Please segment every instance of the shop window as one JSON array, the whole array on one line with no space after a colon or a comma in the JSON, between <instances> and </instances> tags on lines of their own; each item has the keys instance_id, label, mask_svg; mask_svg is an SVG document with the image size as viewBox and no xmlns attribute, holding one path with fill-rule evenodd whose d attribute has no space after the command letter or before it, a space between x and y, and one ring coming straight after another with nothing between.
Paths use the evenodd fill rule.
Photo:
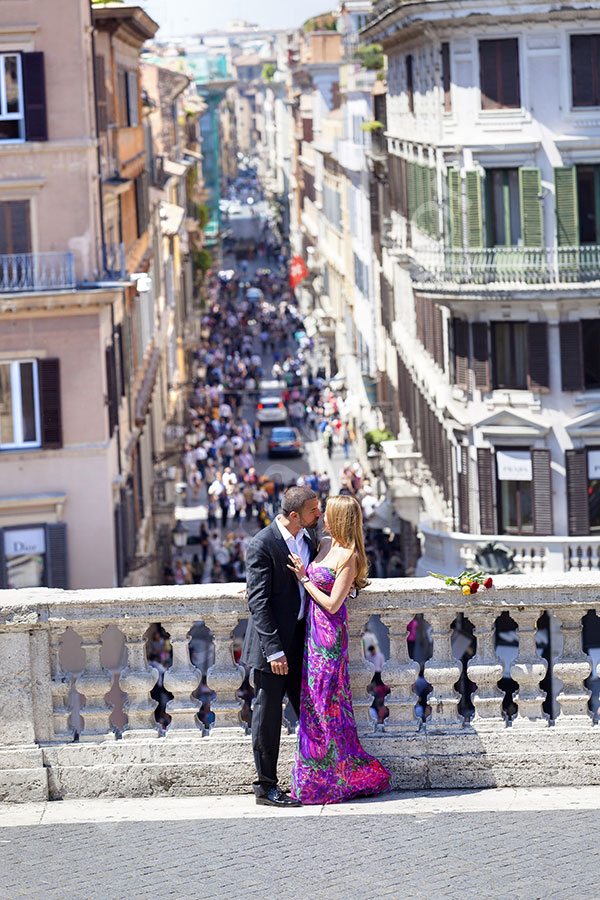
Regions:
<instances>
[{"instance_id":1,"label":"shop window","mask_svg":"<svg viewBox=\"0 0 600 900\"><path fill-rule=\"evenodd\" d=\"M497 492L498 500L498 506L499 532L506 534L525 534L534 532L532 485L533 476L530 450L497 450L496 455L498 488Z\"/></svg>"}]
</instances>

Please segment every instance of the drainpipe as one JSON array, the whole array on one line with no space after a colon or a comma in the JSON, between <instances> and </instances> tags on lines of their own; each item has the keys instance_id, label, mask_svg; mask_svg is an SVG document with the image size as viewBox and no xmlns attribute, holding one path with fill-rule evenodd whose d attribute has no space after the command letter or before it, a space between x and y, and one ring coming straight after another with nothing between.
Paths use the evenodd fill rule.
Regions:
<instances>
[{"instance_id":1,"label":"drainpipe","mask_svg":"<svg viewBox=\"0 0 600 900\"><path fill-rule=\"evenodd\" d=\"M117 357L116 359L114 336L115 338L115 323L114 304L111 300L110 306L111 320L111 340L113 348L114 370L113 375L116 388L116 426L115 428L117 440L118 471L120 476L122 475L121 454L121 450L120 427L119 423L120 387L118 377ZM122 348L120 343L119 351L122 355Z\"/></svg>"},{"instance_id":2,"label":"drainpipe","mask_svg":"<svg viewBox=\"0 0 600 900\"><path fill-rule=\"evenodd\" d=\"M93 12L92 0L90 0L90 13L92 64L94 107L94 117L97 147L97 173L99 208L100 230L102 253L102 271L100 275L101 280L107 269L107 263L105 237L105 227L103 207L103 200L101 156L99 121L97 102L98 86L97 81L95 41L94 10Z\"/></svg>"}]
</instances>

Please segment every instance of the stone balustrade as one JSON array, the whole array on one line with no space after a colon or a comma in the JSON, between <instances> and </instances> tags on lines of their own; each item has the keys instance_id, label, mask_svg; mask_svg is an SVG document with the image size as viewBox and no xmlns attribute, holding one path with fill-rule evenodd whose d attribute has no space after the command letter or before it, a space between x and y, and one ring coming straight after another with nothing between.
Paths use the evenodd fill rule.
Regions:
<instances>
[{"instance_id":1,"label":"stone balustrade","mask_svg":"<svg viewBox=\"0 0 600 900\"><path fill-rule=\"evenodd\" d=\"M0 799L21 801L68 797L200 794L249 789L253 776L251 740L240 714L242 702L239 692L246 671L234 661L233 632L248 614L237 584L70 591L43 589L0 592ZM595 725L597 710L590 710L588 679L600 676L582 647L583 617L600 608L600 573L572 573L559 575L500 576L494 589L467 596L431 578L376 580L349 604L349 665L355 715L363 746L389 766L399 787L416 788L540 784L600 783L600 743ZM374 667L364 659L361 633L372 616L377 616L390 642L381 678L391 691L385 701L388 714L382 725L373 725L369 689ZM171 720L166 732L155 723L156 700L150 695L159 674L148 662L146 640L149 627L159 622L171 637L172 665L164 674L164 687L173 695L165 710ZM204 673L192 664L189 651L190 630L202 622L213 637L214 661ZM431 648L428 657L417 662L407 640L407 626L414 617L422 618ZM69 628L81 639L82 671L66 672L60 650ZM498 653L498 619L506 613L514 623L518 640L510 659ZM120 668L107 670L104 644L109 626L119 631L124 643ZM214 725L209 729L200 723L198 689L202 681L213 694ZM540 617L547 612L553 638L550 662L541 655L537 639ZM472 630L476 645L457 659L456 617ZM288 779L296 737L282 734L281 781ZM116 727L112 716L116 682L124 698L122 727ZM76 691L81 697L81 724L76 729L72 702ZM426 700L416 694L416 680L429 685ZM552 685L551 710L539 682ZM516 683L508 696L501 677Z\"/></svg>"}]
</instances>

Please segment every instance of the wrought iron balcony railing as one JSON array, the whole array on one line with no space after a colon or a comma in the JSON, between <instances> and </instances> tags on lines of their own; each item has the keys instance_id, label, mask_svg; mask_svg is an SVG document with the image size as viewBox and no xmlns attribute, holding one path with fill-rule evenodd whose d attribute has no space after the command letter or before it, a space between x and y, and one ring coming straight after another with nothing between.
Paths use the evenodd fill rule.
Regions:
<instances>
[{"instance_id":1,"label":"wrought iron balcony railing","mask_svg":"<svg viewBox=\"0 0 600 900\"><path fill-rule=\"evenodd\" d=\"M70 252L45 252L36 253L0 254L0 293L48 290L75 287L74 255Z\"/></svg>"},{"instance_id":2,"label":"wrought iron balcony railing","mask_svg":"<svg viewBox=\"0 0 600 900\"><path fill-rule=\"evenodd\" d=\"M534 248L528 247L502 247L474 249L414 249L406 251L411 260L413 281L434 290L470 289L485 287L490 289L517 288L527 288L546 285L577 286L600 282L600 245L585 245L583 246Z\"/></svg>"}]
</instances>

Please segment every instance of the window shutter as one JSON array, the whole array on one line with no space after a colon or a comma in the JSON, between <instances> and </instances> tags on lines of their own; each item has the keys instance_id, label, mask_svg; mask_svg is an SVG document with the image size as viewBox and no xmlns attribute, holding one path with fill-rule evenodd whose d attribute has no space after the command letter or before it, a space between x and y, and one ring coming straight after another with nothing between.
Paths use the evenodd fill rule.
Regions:
<instances>
[{"instance_id":1,"label":"window shutter","mask_svg":"<svg viewBox=\"0 0 600 900\"><path fill-rule=\"evenodd\" d=\"M475 387L485 392L489 392L490 388L489 343L489 328L487 323L471 323L473 354L473 367Z\"/></svg>"},{"instance_id":2,"label":"window shutter","mask_svg":"<svg viewBox=\"0 0 600 900\"><path fill-rule=\"evenodd\" d=\"M568 513L568 523L569 535L573 536L589 534L589 516L587 468L587 453L585 448L570 450L565 452Z\"/></svg>"},{"instance_id":3,"label":"window shutter","mask_svg":"<svg viewBox=\"0 0 600 900\"><path fill-rule=\"evenodd\" d=\"M127 104L127 118L129 126L135 126L139 124L139 111L138 88L138 77L136 72L126 71L126 78Z\"/></svg>"},{"instance_id":4,"label":"window shutter","mask_svg":"<svg viewBox=\"0 0 600 900\"><path fill-rule=\"evenodd\" d=\"M112 344L105 348L106 378L109 433L109 437L112 437L114 431L117 424L117 417L118 409L116 383L114 348Z\"/></svg>"},{"instance_id":5,"label":"window shutter","mask_svg":"<svg viewBox=\"0 0 600 900\"><path fill-rule=\"evenodd\" d=\"M21 54L23 85L26 140L31 141L48 141L44 61L44 53L38 52L25 53Z\"/></svg>"},{"instance_id":6,"label":"window shutter","mask_svg":"<svg viewBox=\"0 0 600 900\"><path fill-rule=\"evenodd\" d=\"M479 492L480 520L480 530L481 534L494 534L496 530L496 525L494 503L494 462L491 450L486 448L478 448L477 452L478 468Z\"/></svg>"},{"instance_id":7,"label":"window shutter","mask_svg":"<svg viewBox=\"0 0 600 900\"><path fill-rule=\"evenodd\" d=\"M549 377L548 331L547 322L530 322L527 327L528 345L528 387L529 391L546 393L550 390Z\"/></svg>"},{"instance_id":8,"label":"window shutter","mask_svg":"<svg viewBox=\"0 0 600 900\"><path fill-rule=\"evenodd\" d=\"M407 210L409 220L412 220L417 208L417 168L416 163L409 161L407 164Z\"/></svg>"},{"instance_id":9,"label":"window shutter","mask_svg":"<svg viewBox=\"0 0 600 900\"><path fill-rule=\"evenodd\" d=\"M501 91L500 102L503 108L520 108L519 61L517 37L498 41L498 51L500 58L499 62L501 82Z\"/></svg>"},{"instance_id":10,"label":"window shutter","mask_svg":"<svg viewBox=\"0 0 600 900\"><path fill-rule=\"evenodd\" d=\"M583 357L581 337L581 322L559 322L560 332L561 367L562 391L577 391L583 389Z\"/></svg>"},{"instance_id":11,"label":"window shutter","mask_svg":"<svg viewBox=\"0 0 600 900\"><path fill-rule=\"evenodd\" d=\"M497 56L497 42L494 40L484 40L479 41L480 75L481 103L482 109L493 109L498 108L499 104L498 100L499 94Z\"/></svg>"},{"instance_id":12,"label":"window shutter","mask_svg":"<svg viewBox=\"0 0 600 900\"><path fill-rule=\"evenodd\" d=\"M18 254L31 252L31 239L29 201L21 200L0 202L0 254Z\"/></svg>"},{"instance_id":13,"label":"window shutter","mask_svg":"<svg viewBox=\"0 0 600 900\"><path fill-rule=\"evenodd\" d=\"M466 171L466 190L468 247L483 247L482 187L482 177L478 171Z\"/></svg>"},{"instance_id":14,"label":"window shutter","mask_svg":"<svg viewBox=\"0 0 600 900\"><path fill-rule=\"evenodd\" d=\"M65 589L69 588L66 530L66 523L46 524L46 562L48 587Z\"/></svg>"},{"instance_id":15,"label":"window shutter","mask_svg":"<svg viewBox=\"0 0 600 900\"><path fill-rule=\"evenodd\" d=\"M95 55L96 82L96 101L98 117L98 133L104 133L107 131L108 123L105 61L104 56L100 55Z\"/></svg>"},{"instance_id":16,"label":"window shutter","mask_svg":"<svg viewBox=\"0 0 600 900\"><path fill-rule=\"evenodd\" d=\"M443 334L443 315L440 306L436 304L433 309L433 355L436 362L441 369L444 370L444 357Z\"/></svg>"},{"instance_id":17,"label":"window shutter","mask_svg":"<svg viewBox=\"0 0 600 900\"><path fill-rule=\"evenodd\" d=\"M430 223L430 235L435 239L439 239L438 195L437 180L437 171L435 167L428 167L429 183Z\"/></svg>"},{"instance_id":18,"label":"window shutter","mask_svg":"<svg viewBox=\"0 0 600 900\"><path fill-rule=\"evenodd\" d=\"M524 247L543 247L543 230L541 196L541 170L537 168L522 167L518 169L521 215L521 228Z\"/></svg>"},{"instance_id":19,"label":"window shutter","mask_svg":"<svg viewBox=\"0 0 600 900\"><path fill-rule=\"evenodd\" d=\"M469 455L467 446L462 446L459 448L461 463L461 470L458 474L459 510L460 521L459 522L460 531L466 533L470 533L469 492Z\"/></svg>"},{"instance_id":20,"label":"window shutter","mask_svg":"<svg viewBox=\"0 0 600 900\"><path fill-rule=\"evenodd\" d=\"M60 362L58 358L38 359L39 384L42 440L42 447L47 449L63 447L62 434L61 397L60 378Z\"/></svg>"},{"instance_id":21,"label":"window shutter","mask_svg":"<svg viewBox=\"0 0 600 900\"><path fill-rule=\"evenodd\" d=\"M532 463L533 505L534 534L539 535L553 535L552 495L550 451L546 449L532 449L531 454Z\"/></svg>"},{"instance_id":22,"label":"window shutter","mask_svg":"<svg viewBox=\"0 0 600 900\"><path fill-rule=\"evenodd\" d=\"M0 589L4 589L8 588L7 579L6 562L4 550L4 530L0 527Z\"/></svg>"},{"instance_id":23,"label":"window shutter","mask_svg":"<svg viewBox=\"0 0 600 900\"><path fill-rule=\"evenodd\" d=\"M408 217L407 183L407 161L403 158L399 158L399 203L400 201L399 212L404 218Z\"/></svg>"},{"instance_id":24,"label":"window shutter","mask_svg":"<svg viewBox=\"0 0 600 900\"><path fill-rule=\"evenodd\" d=\"M468 341L468 322L458 319L453 319L454 372L455 384L467 390L468 388L468 358L469 354Z\"/></svg>"},{"instance_id":25,"label":"window shutter","mask_svg":"<svg viewBox=\"0 0 600 900\"><path fill-rule=\"evenodd\" d=\"M561 246L579 246L579 224L577 194L576 170L575 166L554 167L555 197L555 209L557 233L557 243Z\"/></svg>"},{"instance_id":26,"label":"window shutter","mask_svg":"<svg viewBox=\"0 0 600 900\"><path fill-rule=\"evenodd\" d=\"M119 503L114 510L115 550L117 577L117 585L122 586L126 576L126 560L125 549L124 526L124 511Z\"/></svg>"},{"instance_id":27,"label":"window shutter","mask_svg":"<svg viewBox=\"0 0 600 900\"><path fill-rule=\"evenodd\" d=\"M464 241L463 226L462 184L460 169L450 169L448 172L448 192L450 223L450 239L452 248L462 249Z\"/></svg>"}]
</instances>

